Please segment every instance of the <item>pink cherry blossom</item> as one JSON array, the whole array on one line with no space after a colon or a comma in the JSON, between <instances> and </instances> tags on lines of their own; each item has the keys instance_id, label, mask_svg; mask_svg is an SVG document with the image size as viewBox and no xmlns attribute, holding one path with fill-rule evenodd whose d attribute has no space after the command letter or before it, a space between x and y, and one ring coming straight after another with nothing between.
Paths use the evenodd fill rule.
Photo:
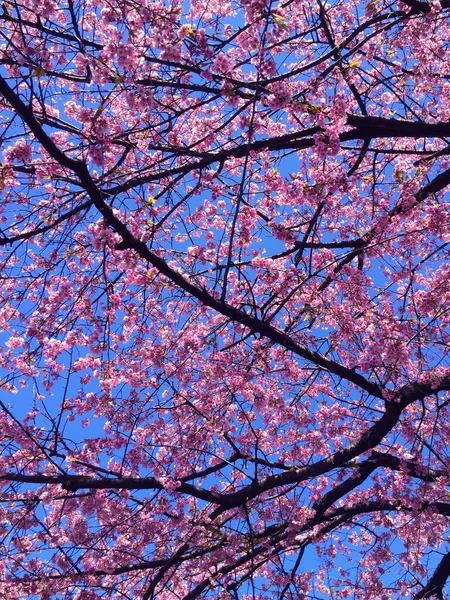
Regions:
<instances>
[{"instance_id":1,"label":"pink cherry blossom","mask_svg":"<svg viewBox=\"0 0 450 600\"><path fill-rule=\"evenodd\" d=\"M441 600L449 594L450 436L450 204L447 197L450 175L449 2L364 0L359 2L141 0L38 2L4 3L1 22L0 307L0 597L11 599L276 599Z\"/></svg>"}]
</instances>

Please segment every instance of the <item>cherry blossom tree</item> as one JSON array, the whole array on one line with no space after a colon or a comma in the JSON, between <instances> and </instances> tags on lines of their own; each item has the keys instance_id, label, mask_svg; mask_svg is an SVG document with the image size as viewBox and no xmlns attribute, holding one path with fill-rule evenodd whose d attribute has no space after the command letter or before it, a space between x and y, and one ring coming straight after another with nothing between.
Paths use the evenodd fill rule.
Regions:
<instances>
[{"instance_id":1,"label":"cherry blossom tree","mask_svg":"<svg viewBox=\"0 0 450 600\"><path fill-rule=\"evenodd\" d=\"M1 114L0 459L0 597L7 599L259 599L444 599L450 571L450 204L445 192L450 183L450 0L311 0L3 0L1 11L0 96Z\"/></svg>"}]
</instances>

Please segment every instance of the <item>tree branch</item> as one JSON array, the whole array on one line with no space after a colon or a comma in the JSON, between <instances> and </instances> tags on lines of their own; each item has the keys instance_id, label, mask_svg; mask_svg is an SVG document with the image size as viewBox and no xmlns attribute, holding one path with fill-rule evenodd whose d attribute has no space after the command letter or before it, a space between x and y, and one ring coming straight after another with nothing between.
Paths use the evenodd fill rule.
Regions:
<instances>
[{"instance_id":1,"label":"tree branch","mask_svg":"<svg viewBox=\"0 0 450 600\"><path fill-rule=\"evenodd\" d=\"M450 576L450 552L448 552L442 559L436 568L433 574L426 585L413 597L413 600L419 600L429 598L434 595L440 600L443 600L443 596L442 592L447 580Z\"/></svg>"}]
</instances>

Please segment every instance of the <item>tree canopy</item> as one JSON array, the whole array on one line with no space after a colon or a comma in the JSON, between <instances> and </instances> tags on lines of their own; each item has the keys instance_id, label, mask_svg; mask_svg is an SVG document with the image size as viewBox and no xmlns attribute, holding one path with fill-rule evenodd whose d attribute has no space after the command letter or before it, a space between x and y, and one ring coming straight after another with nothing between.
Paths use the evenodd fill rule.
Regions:
<instances>
[{"instance_id":1,"label":"tree canopy","mask_svg":"<svg viewBox=\"0 0 450 600\"><path fill-rule=\"evenodd\" d=\"M450 205L446 191L450 181L450 1L329 0L3 0L0 16L0 144L0 367L0 596L9 599L138 600L249 599L260 600L445 598L450 569L450 329Z\"/></svg>"}]
</instances>

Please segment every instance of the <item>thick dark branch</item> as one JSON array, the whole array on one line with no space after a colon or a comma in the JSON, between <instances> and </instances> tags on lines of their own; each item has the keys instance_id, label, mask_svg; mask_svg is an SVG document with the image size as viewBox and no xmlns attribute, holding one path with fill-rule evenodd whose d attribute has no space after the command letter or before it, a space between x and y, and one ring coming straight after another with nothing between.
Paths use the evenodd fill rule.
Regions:
<instances>
[{"instance_id":1,"label":"thick dark branch","mask_svg":"<svg viewBox=\"0 0 450 600\"><path fill-rule=\"evenodd\" d=\"M220 470L225 468L229 466L240 459L246 458L240 453L236 452L229 459L223 460L212 466L204 469L200 471L194 471L190 474L180 479L181 482L187 482L196 479L203 478L211 474L216 473Z\"/></svg>"},{"instance_id":2,"label":"thick dark branch","mask_svg":"<svg viewBox=\"0 0 450 600\"><path fill-rule=\"evenodd\" d=\"M89 476L79 475L60 475L50 476L38 473L34 475L25 475L18 473L5 473L0 475L0 480L33 484L54 485L60 485L66 490L72 492L82 489L97 489L160 490L164 489L163 484L154 477L132 478L97 478ZM195 497L210 503L219 504L223 503L224 494L206 490L192 484L182 483L176 489L180 493Z\"/></svg>"},{"instance_id":3,"label":"thick dark branch","mask_svg":"<svg viewBox=\"0 0 450 600\"><path fill-rule=\"evenodd\" d=\"M136 84L145 86L149 86L153 88L157 88L159 87L173 89L177 90L182 89L195 92L199 92L216 96L222 96L224 93L222 89L216 86L203 84L198 84L190 82L185 82L174 80L167 80L155 78L136 79ZM254 94L240 92L239 96L249 98L254 98Z\"/></svg>"},{"instance_id":4,"label":"thick dark branch","mask_svg":"<svg viewBox=\"0 0 450 600\"><path fill-rule=\"evenodd\" d=\"M313 506L317 516L324 512L337 501L354 489L360 486L371 474L376 468L383 467L397 471L406 471L409 476L429 482L434 482L440 477L444 476L448 477L449 473L444 471L433 469L412 463L411 461L402 461L398 458L381 452L373 451L369 458L365 461L357 465L358 473L353 475L328 492L319 500Z\"/></svg>"},{"instance_id":5,"label":"thick dark branch","mask_svg":"<svg viewBox=\"0 0 450 600\"><path fill-rule=\"evenodd\" d=\"M416 0L402 0L402 3L408 6L412 9L409 14L411 15L420 14L427 14L431 9L431 2L427 2ZM441 8L443 9L450 8L450 0L440 0Z\"/></svg>"},{"instance_id":6,"label":"thick dark branch","mask_svg":"<svg viewBox=\"0 0 450 600\"><path fill-rule=\"evenodd\" d=\"M411 121L370 116L364 116L349 114L347 118L347 125L354 127L348 132L344 132L341 136L341 141L361 138L365 139L388 138L399 138L404 137L417 139L435 137L439 138L449 136L450 134L450 122L427 123L418 121Z\"/></svg>"},{"instance_id":7,"label":"thick dark branch","mask_svg":"<svg viewBox=\"0 0 450 600\"><path fill-rule=\"evenodd\" d=\"M428 582L413 598L413 600L419 600L429 598L435 595L438 599L443 600L442 592L447 580L450 576L450 552L448 552L442 559Z\"/></svg>"},{"instance_id":8,"label":"thick dark branch","mask_svg":"<svg viewBox=\"0 0 450 600\"><path fill-rule=\"evenodd\" d=\"M170 568L178 564L180 559L183 555L189 548L189 545L185 542L173 555L160 569L157 574L153 579L145 592L142 597L142 600L148 600L155 597L154 595L156 588L158 584L164 577L164 576Z\"/></svg>"},{"instance_id":9,"label":"thick dark branch","mask_svg":"<svg viewBox=\"0 0 450 600\"><path fill-rule=\"evenodd\" d=\"M416 202L420 202L424 200L431 195L436 193L442 190L450 184L450 167L448 169L439 174L428 184L422 188L415 194Z\"/></svg>"},{"instance_id":10,"label":"thick dark branch","mask_svg":"<svg viewBox=\"0 0 450 600\"><path fill-rule=\"evenodd\" d=\"M347 479L328 492L319 500L313 505L313 509L316 511L316 515L319 515L326 511L330 506L357 487L366 480L377 467L377 464L372 464L368 461L366 461L358 466L358 474L353 474Z\"/></svg>"},{"instance_id":11,"label":"thick dark branch","mask_svg":"<svg viewBox=\"0 0 450 600\"><path fill-rule=\"evenodd\" d=\"M379 452L373 451L366 464L372 464L375 468L380 467L384 467L391 470L400 471L405 471L410 476L417 479L428 482L435 482L439 478L444 476L449 477L449 471L443 471L420 465L418 465L410 461L404 461L392 455Z\"/></svg>"},{"instance_id":12,"label":"thick dark branch","mask_svg":"<svg viewBox=\"0 0 450 600\"><path fill-rule=\"evenodd\" d=\"M0 92L14 110L23 120L28 126L37 139L50 156L58 162L62 166L76 172L82 163L69 157L63 152L58 147L48 135L44 131L41 125L36 119L32 108L24 103L16 93L9 87L4 78L0 75Z\"/></svg>"}]
</instances>

